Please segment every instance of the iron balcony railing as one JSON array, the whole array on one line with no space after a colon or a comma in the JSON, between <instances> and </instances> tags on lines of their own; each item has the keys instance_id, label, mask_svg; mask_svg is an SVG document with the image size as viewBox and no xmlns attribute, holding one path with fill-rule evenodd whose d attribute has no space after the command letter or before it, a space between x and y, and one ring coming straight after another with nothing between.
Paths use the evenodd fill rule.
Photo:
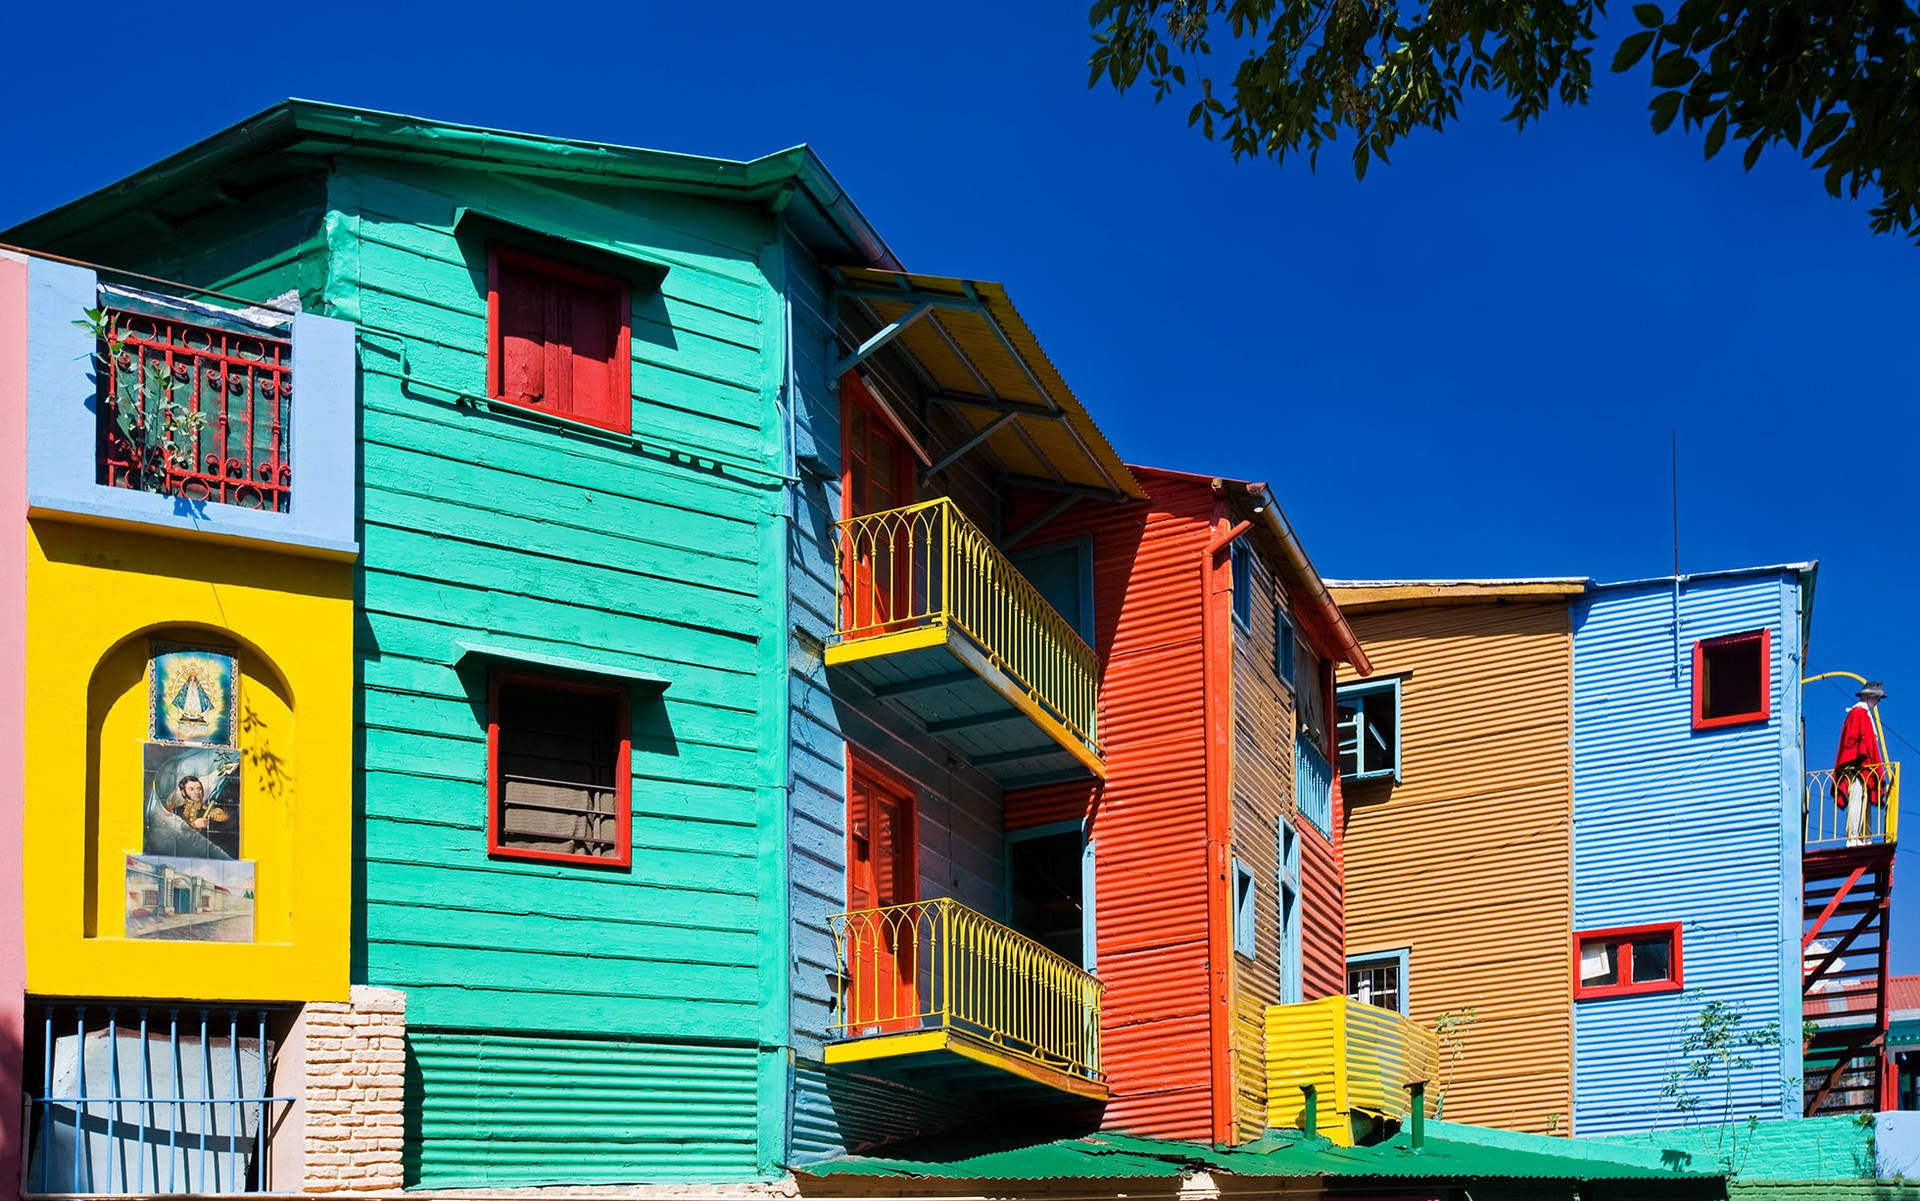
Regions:
<instances>
[{"instance_id":1,"label":"iron balcony railing","mask_svg":"<svg viewBox=\"0 0 1920 1201\"><path fill-rule=\"evenodd\" d=\"M1897 834L1900 763L1892 762L1872 767L1842 770L1837 777L1833 769L1807 773L1804 806L1806 848L1812 850L1833 849L1853 846L1894 845Z\"/></svg>"},{"instance_id":2,"label":"iron balcony railing","mask_svg":"<svg viewBox=\"0 0 1920 1201\"><path fill-rule=\"evenodd\" d=\"M1031 939L948 898L838 914L831 918L840 984L832 1028L835 1036L848 1039L931 1030L950 1030L985 1040L1016 1056L1090 1081L1101 1082L1100 1039L1102 983L1092 974Z\"/></svg>"},{"instance_id":3,"label":"iron balcony railing","mask_svg":"<svg viewBox=\"0 0 1920 1201\"><path fill-rule=\"evenodd\" d=\"M1030 697L1097 755L1098 668L1094 651L995 545L946 497L849 519L838 522L837 553L838 609L836 637L843 642L931 627L959 630Z\"/></svg>"},{"instance_id":4,"label":"iron balcony railing","mask_svg":"<svg viewBox=\"0 0 1920 1201\"><path fill-rule=\"evenodd\" d=\"M101 314L98 383L99 394L98 483L154 492L179 498L281 512L290 511L291 477L290 441L292 374L291 341L260 332L242 333L212 323L108 308Z\"/></svg>"}]
</instances>

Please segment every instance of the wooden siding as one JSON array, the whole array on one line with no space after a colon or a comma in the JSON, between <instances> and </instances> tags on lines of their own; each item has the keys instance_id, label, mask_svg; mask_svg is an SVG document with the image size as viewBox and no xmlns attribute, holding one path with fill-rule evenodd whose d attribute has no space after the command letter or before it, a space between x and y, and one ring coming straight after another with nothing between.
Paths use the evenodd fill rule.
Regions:
<instances>
[{"instance_id":1,"label":"wooden siding","mask_svg":"<svg viewBox=\"0 0 1920 1201\"><path fill-rule=\"evenodd\" d=\"M650 193L604 194L397 164L349 164L332 179L330 305L362 323L363 552L357 657L363 703L364 898L362 979L406 989L416 1029L577 1035L580 1057L609 1038L648 1063L650 1040L683 1040L650 1076L661 1117L570 1176L603 1179L765 1174L776 1170L784 1024L782 788L785 711L779 535L781 435L774 420L782 326L759 255L774 235L765 218L721 204ZM632 869L617 871L494 861L485 855L485 670L456 669L462 639L597 662L664 677L665 693L633 693ZM602 436L455 403L450 391L481 393L485 376L484 244L453 233L455 208L484 196L488 211L592 245L640 248L671 267L662 290L633 296L633 439ZM564 1072L457 1076L459 1057L420 1055L421 1106L408 1116L427 1139L414 1184L496 1183L495 1169L470 1163L456 1133L444 1155L432 1149L437 1132L461 1126L454 1112L514 1103L544 1110L554 1142L604 1140L604 1114L559 1104L570 1085ZM662 446L699 446L736 468L694 465ZM538 1147L511 1180L540 1176Z\"/></svg>"},{"instance_id":2,"label":"wooden siding","mask_svg":"<svg viewBox=\"0 0 1920 1201\"><path fill-rule=\"evenodd\" d=\"M1673 629L1675 596L1670 582L1597 589L1577 605L1574 642L1573 927L1580 931L1679 921L1685 991L1573 1001L1573 1135L1638 1132L1681 1120L1661 1093L1665 1076L1645 1066L1671 1057L1682 1027L1708 999L1738 1006L1749 1031L1774 1021L1791 1034L1801 1018L1801 789L1800 706L1802 594L1794 571L1691 580L1680 589L1678 657ZM1768 721L1708 730L1692 728L1692 642L1762 628L1772 630L1771 711ZM1728 1121L1800 1116L1800 1040L1744 1051L1750 1066L1731 1072ZM1704 1107L1718 1115L1723 1098L1717 1074Z\"/></svg>"},{"instance_id":3,"label":"wooden siding","mask_svg":"<svg viewBox=\"0 0 1920 1201\"><path fill-rule=\"evenodd\" d=\"M1447 1119L1544 1133L1556 1114L1563 1130L1572 1105L1572 1049L1569 995L1572 653L1568 608L1563 604L1487 605L1361 614L1351 620L1380 678L1402 678L1402 783L1344 781L1347 954L1411 947L1407 987L1412 1019L1429 1026L1440 1013L1472 1006L1478 1013L1445 1099Z\"/></svg>"},{"instance_id":4,"label":"wooden siding","mask_svg":"<svg viewBox=\"0 0 1920 1201\"><path fill-rule=\"evenodd\" d=\"M1105 984L1101 1050L1112 1093L1103 1119L1110 1128L1163 1137L1207 1139L1212 1136L1213 1087L1210 1042L1217 1010L1211 993L1207 785L1202 556L1217 505L1209 487L1143 471L1139 477L1153 498L1146 504L1079 503L1031 537L1032 544L1091 535L1095 550L1095 647L1103 662L1101 733L1109 773L1103 787L1081 786L1077 807L1093 814L1097 974ZM1026 822L1039 813L1057 815L1075 808L1072 790L1063 787L1010 795L1007 808ZM1053 498L1029 498L1008 517L1014 526Z\"/></svg>"},{"instance_id":5,"label":"wooden siding","mask_svg":"<svg viewBox=\"0 0 1920 1201\"><path fill-rule=\"evenodd\" d=\"M846 766L849 745L866 752L913 785L917 833L918 898L952 897L997 920L1007 917L1004 825L999 787L975 771L948 761L947 752L898 710L877 700L845 672L828 673L821 659L835 616L833 525L841 513L839 398L829 374L834 346L822 275L801 242L783 239L786 314L793 348L787 383L795 457L830 469L800 473L788 492L794 518L789 542L785 685L790 700L787 841L792 956L787 980L796 1063L790 1162L800 1163L959 1123L970 1115L965 1107L921 1090L828 1071L820 1061L829 1032L836 964L827 918L846 908ZM939 494L943 482L966 488L966 504L978 520L997 516L976 481L956 472L923 488L922 495Z\"/></svg>"}]
</instances>

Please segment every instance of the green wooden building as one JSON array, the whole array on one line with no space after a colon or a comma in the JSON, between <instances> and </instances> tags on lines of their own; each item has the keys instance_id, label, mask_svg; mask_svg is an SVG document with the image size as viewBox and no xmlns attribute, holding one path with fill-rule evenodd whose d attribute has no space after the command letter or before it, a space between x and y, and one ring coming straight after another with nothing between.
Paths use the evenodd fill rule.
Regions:
<instances>
[{"instance_id":1,"label":"green wooden building","mask_svg":"<svg viewBox=\"0 0 1920 1201\"><path fill-rule=\"evenodd\" d=\"M787 862L790 434L789 271L899 266L807 148L742 163L516 135L292 100L4 235L4 241L257 301L296 295L304 310L349 319L359 328L356 849L354 979L407 993L407 1183L426 1187L776 1177L787 1154L791 1027Z\"/></svg>"}]
</instances>

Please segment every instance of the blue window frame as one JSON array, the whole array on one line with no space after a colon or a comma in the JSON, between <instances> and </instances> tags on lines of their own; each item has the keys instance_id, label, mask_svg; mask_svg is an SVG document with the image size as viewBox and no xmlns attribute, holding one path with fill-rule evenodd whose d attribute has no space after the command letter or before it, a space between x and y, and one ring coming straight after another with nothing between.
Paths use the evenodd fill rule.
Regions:
<instances>
[{"instance_id":1,"label":"blue window frame","mask_svg":"<svg viewBox=\"0 0 1920 1201\"><path fill-rule=\"evenodd\" d=\"M1281 943L1280 948L1280 1002L1285 1005L1302 1001L1302 905L1300 839L1296 828L1284 818L1279 823L1278 886Z\"/></svg>"},{"instance_id":2,"label":"blue window frame","mask_svg":"<svg viewBox=\"0 0 1920 1201\"><path fill-rule=\"evenodd\" d=\"M1007 901L1006 924L1090 971L1095 967L1094 848L1079 820L1067 820L1008 831L1004 879Z\"/></svg>"},{"instance_id":3,"label":"blue window frame","mask_svg":"<svg viewBox=\"0 0 1920 1201\"><path fill-rule=\"evenodd\" d=\"M1093 541L1090 536L1025 549L1009 556L1010 561L1034 587L1068 622L1090 647L1095 641L1094 612Z\"/></svg>"},{"instance_id":4,"label":"blue window frame","mask_svg":"<svg viewBox=\"0 0 1920 1201\"><path fill-rule=\"evenodd\" d=\"M1244 629L1250 629L1252 606L1251 555L1243 537L1230 544L1230 563L1232 583L1232 607L1235 622Z\"/></svg>"},{"instance_id":5,"label":"blue window frame","mask_svg":"<svg viewBox=\"0 0 1920 1201\"><path fill-rule=\"evenodd\" d=\"M1339 761L1342 778L1351 780L1400 779L1400 681L1396 679L1352 684L1339 688L1336 695Z\"/></svg>"},{"instance_id":6,"label":"blue window frame","mask_svg":"<svg viewBox=\"0 0 1920 1201\"><path fill-rule=\"evenodd\" d=\"M1234 909L1233 922L1234 948L1237 953L1252 959L1258 955L1255 933L1256 902L1257 898L1256 877L1250 868L1237 858L1233 860L1234 880Z\"/></svg>"},{"instance_id":7,"label":"blue window frame","mask_svg":"<svg viewBox=\"0 0 1920 1201\"><path fill-rule=\"evenodd\" d=\"M1275 668L1278 675L1291 689L1295 684L1295 660L1296 652L1294 627L1277 601L1275 607Z\"/></svg>"},{"instance_id":8,"label":"blue window frame","mask_svg":"<svg viewBox=\"0 0 1920 1201\"><path fill-rule=\"evenodd\" d=\"M1408 1013L1409 992L1408 985L1409 948L1399 948L1390 951L1349 957L1347 961L1348 995L1357 1001L1395 1011L1404 1016Z\"/></svg>"},{"instance_id":9,"label":"blue window frame","mask_svg":"<svg viewBox=\"0 0 1920 1201\"><path fill-rule=\"evenodd\" d=\"M1296 735L1295 776L1295 807L1298 813L1331 837L1331 806L1332 768L1325 756L1305 732Z\"/></svg>"}]
</instances>

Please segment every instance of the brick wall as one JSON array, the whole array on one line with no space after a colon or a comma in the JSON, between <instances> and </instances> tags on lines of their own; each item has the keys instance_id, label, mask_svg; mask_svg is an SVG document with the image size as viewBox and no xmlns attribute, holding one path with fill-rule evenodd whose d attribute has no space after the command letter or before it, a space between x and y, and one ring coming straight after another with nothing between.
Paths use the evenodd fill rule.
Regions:
<instances>
[{"instance_id":1,"label":"brick wall","mask_svg":"<svg viewBox=\"0 0 1920 1201\"><path fill-rule=\"evenodd\" d=\"M304 1075L298 1134L301 1151L301 1190L308 1193L396 1190L402 1187L403 1097L405 1062L405 994L397 990L354 985L348 1002L313 1002L306 1005L299 1023L297 1044Z\"/></svg>"}]
</instances>

